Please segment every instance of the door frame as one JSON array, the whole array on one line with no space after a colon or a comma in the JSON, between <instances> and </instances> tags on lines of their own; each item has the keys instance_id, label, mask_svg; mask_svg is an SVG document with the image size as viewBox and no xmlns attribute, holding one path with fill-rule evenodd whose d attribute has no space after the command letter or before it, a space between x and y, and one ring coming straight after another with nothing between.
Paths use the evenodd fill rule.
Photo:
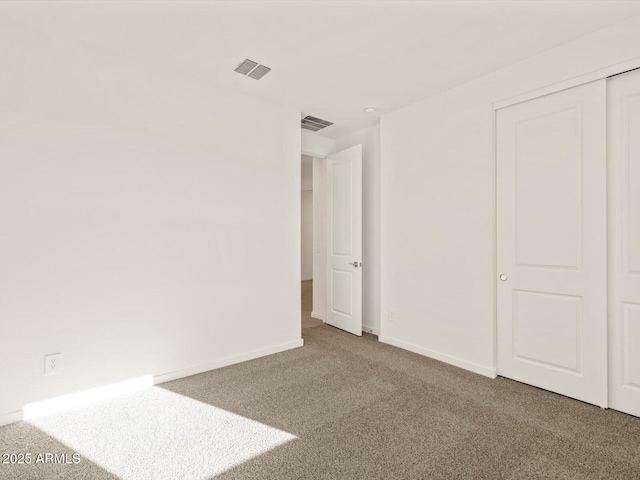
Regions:
<instances>
[{"instance_id":1,"label":"door frame","mask_svg":"<svg viewBox=\"0 0 640 480\"><path fill-rule=\"evenodd\" d=\"M630 71L640 69L640 56L630 60L612 65L537 89L497 101L492 103L492 127L491 146L493 160L492 164L493 198L492 219L493 245L492 279L491 284L493 296L493 315L491 321L492 339L491 352L493 361L491 378L496 378L498 366L498 283L498 254L497 245L498 241L497 224L497 183L498 179L497 158L497 110L521 103L598 80L604 79ZM611 319L607 316L607 330L609 330ZM607 192L607 202L610 200ZM607 365L607 377L609 366ZM607 347L609 341L607 337Z\"/></svg>"}]
</instances>

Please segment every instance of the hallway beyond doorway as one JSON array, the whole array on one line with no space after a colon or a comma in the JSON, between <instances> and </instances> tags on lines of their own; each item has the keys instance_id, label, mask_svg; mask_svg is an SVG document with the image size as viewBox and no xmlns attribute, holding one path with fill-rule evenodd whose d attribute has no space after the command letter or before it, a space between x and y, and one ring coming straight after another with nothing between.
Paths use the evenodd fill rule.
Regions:
<instances>
[{"instance_id":1,"label":"hallway beyond doorway","mask_svg":"<svg viewBox=\"0 0 640 480\"><path fill-rule=\"evenodd\" d=\"M313 294L313 280L301 281L301 291L302 313L302 329L316 327L324 324L323 320L311 318Z\"/></svg>"}]
</instances>

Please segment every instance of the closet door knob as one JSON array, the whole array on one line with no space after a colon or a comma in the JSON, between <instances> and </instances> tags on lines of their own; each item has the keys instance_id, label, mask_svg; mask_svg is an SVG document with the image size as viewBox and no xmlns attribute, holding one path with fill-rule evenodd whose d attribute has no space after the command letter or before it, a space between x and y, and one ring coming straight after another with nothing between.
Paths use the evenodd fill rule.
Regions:
<instances>
[{"instance_id":1,"label":"closet door knob","mask_svg":"<svg viewBox=\"0 0 640 480\"><path fill-rule=\"evenodd\" d=\"M505 280L506 282L508 278L506 274L500 274L500 277L499 275L500 280L504 282Z\"/></svg>"}]
</instances>

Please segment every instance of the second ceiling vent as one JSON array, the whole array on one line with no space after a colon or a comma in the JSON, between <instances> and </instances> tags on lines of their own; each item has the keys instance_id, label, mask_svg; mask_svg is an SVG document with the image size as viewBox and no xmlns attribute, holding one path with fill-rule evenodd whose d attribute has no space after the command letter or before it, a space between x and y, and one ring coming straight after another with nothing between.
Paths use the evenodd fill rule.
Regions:
<instances>
[{"instance_id":1,"label":"second ceiling vent","mask_svg":"<svg viewBox=\"0 0 640 480\"><path fill-rule=\"evenodd\" d=\"M333 123L313 116L308 115L301 119L301 128L313 131L317 131L327 127L333 125Z\"/></svg>"},{"instance_id":2,"label":"second ceiling vent","mask_svg":"<svg viewBox=\"0 0 640 480\"><path fill-rule=\"evenodd\" d=\"M245 75L257 80L261 79L265 75L271 70L270 68L248 59L246 59L233 70L239 73Z\"/></svg>"}]
</instances>

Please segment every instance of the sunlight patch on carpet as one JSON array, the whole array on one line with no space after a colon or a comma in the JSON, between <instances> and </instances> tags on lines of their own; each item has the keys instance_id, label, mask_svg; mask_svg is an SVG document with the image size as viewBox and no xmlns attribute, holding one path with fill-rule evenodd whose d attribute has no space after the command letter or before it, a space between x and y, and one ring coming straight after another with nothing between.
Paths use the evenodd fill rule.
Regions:
<instances>
[{"instance_id":1,"label":"sunlight patch on carpet","mask_svg":"<svg viewBox=\"0 0 640 480\"><path fill-rule=\"evenodd\" d=\"M64 409L56 408L51 414L41 408L33 410L27 421L65 444L83 457L96 463L119 477L134 480L185 480L210 478L297 438L291 434L227 411L157 387L147 387Z\"/></svg>"}]
</instances>

